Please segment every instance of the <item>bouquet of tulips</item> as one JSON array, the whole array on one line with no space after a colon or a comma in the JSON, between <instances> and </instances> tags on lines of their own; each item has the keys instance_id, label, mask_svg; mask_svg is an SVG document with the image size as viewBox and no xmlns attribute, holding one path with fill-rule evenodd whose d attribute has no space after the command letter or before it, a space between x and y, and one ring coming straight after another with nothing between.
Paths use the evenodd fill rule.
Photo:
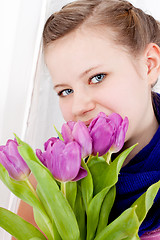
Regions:
<instances>
[{"instance_id":1,"label":"bouquet of tulips","mask_svg":"<svg viewBox=\"0 0 160 240\"><path fill-rule=\"evenodd\" d=\"M111 162L111 155L121 150L123 146L128 125L128 117L123 118L118 114L114 113L108 116L103 113L99 113L97 117L92 120L88 127L82 121L74 122L70 121L62 125L61 134L57 129L58 137L52 137L45 143L43 153L39 148L35 151L26 143L20 140L15 134L15 140L8 140L6 145L0 147L0 178L11 191L18 197L33 207L35 221L41 231L15 214L6 209L0 208L0 226L6 230L18 240L89 240L121 240L119 239L133 240L140 239L138 235L138 230L148 211L151 207L154 199L160 186L160 181L151 186L131 207L127 209L116 219L112 222L108 224L109 215L115 200L116 192L116 185L119 173L124 161L128 155L136 145L129 148L124 151ZM28 178L31 171L37 181L37 186L35 190Z\"/></svg>"}]
</instances>

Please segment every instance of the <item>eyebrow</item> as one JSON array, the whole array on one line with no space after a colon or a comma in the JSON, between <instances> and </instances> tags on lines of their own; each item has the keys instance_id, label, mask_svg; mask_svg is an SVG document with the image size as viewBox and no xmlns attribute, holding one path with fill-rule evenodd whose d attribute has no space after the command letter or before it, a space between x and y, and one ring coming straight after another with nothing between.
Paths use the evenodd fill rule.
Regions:
<instances>
[{"instance_id":1,"label":"eyebrow","mask_svg":"<svg viewBox=\"0 0 160 240\"><path fill-rule=\"evenodd\" d=\"M82 73L81 73L79 77L82 78L93 70L101 66L102 65L99 65L92 67L86 70ZM54 87L54 89L60 87L66 87L66 84L56 84Z\"/></svg>"},{"instance_id":2,"label":"eyebrow","mask_svg":"<svg viewBox=\"0 0 160 240\"><path fill-rule=\"evenodd\" d=\"M66 84L58 84L54 86L53 89L60 87L66 87Z\"/></svg>"},{"instance_id":3,"label":"eyebrow","mask_svg":"<svg viewBox=\"0 0 160 240\"><path fill-rule=\"evenodd\" d=\"M84 77L86 75L92 71L93 70L101 66L102 65L99 65L92 67L88 69L81 74L80 73L80 78Z\"/></svg>"}]
</instances>

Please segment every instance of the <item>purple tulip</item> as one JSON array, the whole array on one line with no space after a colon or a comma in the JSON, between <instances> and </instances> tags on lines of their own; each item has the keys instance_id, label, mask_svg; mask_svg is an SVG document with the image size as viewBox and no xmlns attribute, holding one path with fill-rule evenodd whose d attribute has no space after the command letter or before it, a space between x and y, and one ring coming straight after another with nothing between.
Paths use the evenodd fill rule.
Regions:
<instances>
[{"instance_id":1,"label":"purple tulip","mask_svg":"<svg viewBox=\"0 0 160 240\"><path fill-rule=\"evenodd\" d=\"M81 147L82 156L83 158L91 154L92 152L92 140L87 127L83 122L79 121L78 122L68 121L68 122L63 124L62 129L62 135L65 143L70 143L68 142L76 141Z\"/></svg>"},{"instance_id":2,"label":"purple tulip","mask_svg":"<svg viewBox=\"0 0 160 240\"><path fill-rule=\"evenodd\" d=\"M23 180L27 177L29 176L30 172L31 172L26 163L21 156L18 151L18 144L16 140L8 140L6 145L2 146L0 146L0 162L7 170L10 176L11 177L17 180Z\"/></svg>"},{"instance_id":3,"label":"purple tulip","mask_svg":"<svg viewBox=\"0 0 160 240\"><path fill-rule=\"evenodd\" d=\"M44 155L45 155L40 149L36 149L36 154L39 159L43 164L44 165L47 167L47 163ZM54 137L51 137L51 138L47 140L44 144L44 150L46 151L49 144L52 146L53 146L53 144L57 141L59 141L59 139Z\"/></svg>"},{"instance_id":4,"label":"purple tulip","mask_svg":"<svg viewBox=\"0 0 160 240\"><path fill-rule=\"evenodd\" d=\"M67 144L60 140L58 140L53 145L50 141L49 143L46 150L43 154L47 167L51 172L55 179L59 181L65 182L72 181L77 181L87 176L87 171L81 167L81 150L79 144L74 141Z\"/></svg>"},{"instance_id":5,"label":"purple tulip","mask_svg":"<svg viewBox=\"0 0 160 240\"><path fill-rule=\"evenodd\" d=\"M119 114L119 118L121 118L118 123L120 123L116 126L117 132L116 130L114 141L110 149L111 154L112 153L115 153L121 150L124 144L126 133L128 129L129 122L127 117L124 118L124 121L120 116ZM117 116L114 114L113 113L110 117L111 121L113 118L113 122L115 120Z\"/></svg>"},{"instance_id":6,"label":"purple tulip","mask_svg":"<svg viewBox=\"0 0 160 240\"><path fill-rule=\"evenodd\" d=\"M103 113L102 112L98 114L97 117L92 120L88 128L90 135L92 139L92 144L93 150L92 154L96 156L98 151L99 155L100 156L101 156L105 154L110 148L113 143L114 139L114 133L113 135L114 129L113 125L112 123L108 117Z\"/></svg>"},{"instance_id":7,"label":"purple tulip","mask_svg":"<svg viewBox=\"0 0 160 240\"><path fill-rule=\"evenodd\" d=\"M100 112L97 116L97 117L93 119L88 128L91 136L92 138L93 150L92 154L95 155L99 152L99 156L101 156L105 154L112 148L112 152L116 152L120 150L124 144L125 136L128 126L128 118L122 119L120 115L116 113L114 113L108 116L106 116L106 114L102 112Z\"/></svg>"}]
</instances>

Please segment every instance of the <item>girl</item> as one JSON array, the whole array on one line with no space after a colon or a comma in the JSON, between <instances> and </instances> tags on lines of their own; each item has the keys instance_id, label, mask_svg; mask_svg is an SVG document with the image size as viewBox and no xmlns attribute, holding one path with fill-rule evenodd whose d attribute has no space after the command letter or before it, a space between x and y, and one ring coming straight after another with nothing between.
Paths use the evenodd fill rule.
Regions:
<instances>
[{"instance_id":1,"label":"girl","mask_svg":"<svg viewBox=\"0 0 160 240\"><path fill-rule=\"evenodd\" d=\"M55 90L59 97L59 103L63 116L66 121L83 121L88 125L91 121L99 112L103 112L108 115L114 112L118 113L123 117L127 116L129 120L129 128L126 137L124 146L122 150L138 142L138 146L133 150L126 160L120 174L117 189L116 200L111 214L110 221L117 217L137 199L140 195L146 191L149 186L160 179L160 98L158 94L152 92L152 88L157 81L160 71L160 24L151 16L145 13L128 2L123 0L79 0L65 6L62 10L50 16L45 25L43 36L45 61L53 80ZM139 235L143 239L147 239L147 234L151 234L148 239L152 239L158 233L152 233L160 227L160 191L156 198L153 206L140 228Z\"/></svg>"}]
</instances>

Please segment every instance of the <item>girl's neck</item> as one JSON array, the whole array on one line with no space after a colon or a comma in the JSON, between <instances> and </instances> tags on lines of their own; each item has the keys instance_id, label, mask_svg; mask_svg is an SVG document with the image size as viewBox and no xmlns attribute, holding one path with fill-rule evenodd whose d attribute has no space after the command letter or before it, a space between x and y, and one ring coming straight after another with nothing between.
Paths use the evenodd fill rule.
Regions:
<instances>
[{"instance_id":1,"label":"girl's neck","mask_svg":"<svg viewBox=\"0 0 160 240\"><path fill-rule=\"evenodd\" d=\"M135 143L139 143L138 144L131 152L126 159L123 165L124 166L128 164L132 158L150 142L157 130L159 126L159 124L155 116L155 114L153 114L153 117L148 125L144 130L143 134L141 133L138 135L132 140L126 142L122 150L120 151L123 151L129 147L135 144Z\"/></svg>"}]
</instances>

